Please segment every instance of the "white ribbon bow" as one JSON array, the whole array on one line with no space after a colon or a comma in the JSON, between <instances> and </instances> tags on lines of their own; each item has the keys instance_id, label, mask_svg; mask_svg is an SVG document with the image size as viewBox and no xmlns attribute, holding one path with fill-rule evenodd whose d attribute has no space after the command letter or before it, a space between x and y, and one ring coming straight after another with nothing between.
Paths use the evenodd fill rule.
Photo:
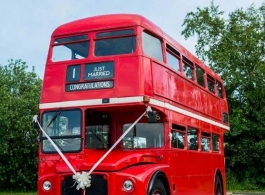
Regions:
<instances>
[{"instance_id":1,"label":"white ribbon bow","mask_svg":"<svg viewBox=\"0 0 265 195\"><path fill-rule=\"evenodd\" d=\"M84 189L91 186L91 177L88 173L83 171L81 175L79 172L74 175L73 174L73 179L75 179L78 185L77 185L76 189L78 190L81 189L79 188Z\"/></svg>"}]
</instances>

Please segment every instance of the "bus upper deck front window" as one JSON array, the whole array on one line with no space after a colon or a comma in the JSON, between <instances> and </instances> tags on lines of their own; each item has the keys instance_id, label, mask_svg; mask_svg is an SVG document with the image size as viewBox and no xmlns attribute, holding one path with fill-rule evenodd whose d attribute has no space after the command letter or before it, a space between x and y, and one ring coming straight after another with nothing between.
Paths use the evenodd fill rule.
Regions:
<instances>
[{"instance_id":1,"label":"bus upper deck front window","mask_svg":"<svg viewBox=\"0 0 265 195\"><path fill-rule=\"evenodd\" d=\"M59 61L69 60L78 59L82 59L87 57L89 52L89 47L90 43L88 40L88 36L86 35L80 35L76 36L72 36L68 37L60 38L55 39L54 42L52 54L52 61L56 62Z\"/></svg>"},{"instance_id":2,"label":"bus upper deck front window","mask_svg":"<svg viewBox=\"0 0 265 195\"><path fill-rule=\"evenodd\" d=\"M63 111L59 110L57 111L53 111L45 112L42 116L42 127L60 149L63 152L76 152L81 150L81 111L79 110L67 110ZM42 151L46 153L51 152L56 152L55 148L52 145L43 133L41 137L42 147Z\"/></svg>"},{"instance_id":3,"label":"bus upper deck front window","mask_svg":"<svg viewBox=\"0 0 265 195\"><path fill-rule=\"evenodd\" d=\"M134 53L134 52L136 48L136 36L133 29L128 29L126 30L120 30L116 31L106 32L97 33L95 43L95 50L94 52L95 56L106 56L122 54L127 54Z\"/></svg>"}]
</instances>

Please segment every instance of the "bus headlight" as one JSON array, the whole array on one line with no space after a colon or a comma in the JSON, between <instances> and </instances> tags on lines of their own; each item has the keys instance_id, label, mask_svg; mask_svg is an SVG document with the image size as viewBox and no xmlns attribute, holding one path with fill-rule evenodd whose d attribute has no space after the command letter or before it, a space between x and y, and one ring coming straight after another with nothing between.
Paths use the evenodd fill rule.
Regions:
<instances>
[{"instance_id":1,"label":"bus headlight","mask_svg":"<svg viewBox=\"0 0 265 195\"><path fill-rule=\"evenodd\" d=\"M123 190L127 192L130 191L132 191L134 187L133 184L134 183L130 180L125 180L123 184Z\"/></svg>"},{"instance_id":2,"label":"bus headlight","mask_svg":"<svg viewBox=\"0 0 265 195\"><path fill-rule=\"evenodd\" d=\"M51 182L49 181L45 181L43 184L43 188L46 192L47 191L51 189Z\"/></svg>"}]
</instances>

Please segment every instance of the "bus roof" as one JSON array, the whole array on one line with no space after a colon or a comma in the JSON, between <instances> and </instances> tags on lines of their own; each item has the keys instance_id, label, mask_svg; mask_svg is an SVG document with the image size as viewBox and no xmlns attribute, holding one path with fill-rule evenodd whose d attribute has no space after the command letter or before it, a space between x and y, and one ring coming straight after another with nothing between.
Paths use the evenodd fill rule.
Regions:
<instances>
[{"instance_id":1,"label":"bus roof","mask_svg":"<svg viewBox=\"0 0 265 195\"><path fill-rule=\"evenodd\" d=\"M51 36L58 36L69 35L78 33L82 33L90 31L105 29L113 29L123 27L137 26L141 26L147 29L151 32L164 39L172 46L178 50L181 54L190 60L194 63L202 67L209 75L219 79L221 81L220 77L212 70L207 66L180 44L175 40L167 34L161 30L162 29L146 18L140 15L136 14L108 14L106 15L101 15L90 17L85 18L73 21L62 25L55 29Z\"/></svg>"},{"instance_id":2,"label":"bus roof","mask_svg":"<svg viewBox=\"0 0 265 195\"><path fill-rule=\"evenodd\" d=\"M116 28L128 26L135 26L137 25L152 29L156 29L157 33L161 34L162 30L157 26L149 20L140 15L134 14L109 14L107 15L102 15L90 17L85 18L73 21L62 25L55 29L52 35L54 36L85 32L90 31L109 28Z\"/></svg>"}]
</instances>

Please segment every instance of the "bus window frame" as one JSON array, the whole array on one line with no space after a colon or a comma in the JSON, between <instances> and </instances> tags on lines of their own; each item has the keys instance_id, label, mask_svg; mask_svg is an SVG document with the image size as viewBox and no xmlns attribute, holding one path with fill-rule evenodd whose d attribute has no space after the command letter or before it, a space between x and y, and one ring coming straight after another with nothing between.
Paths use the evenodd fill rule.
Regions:
<instances>
[{"instance_id":1,"label":"bus window frame","mask_svg":"<svg viewBox=\"0 0 265 195\"><path fill-rule=\"evenodd\" d=\"M80 134L72 135L68 135L66 134L62 135L58 135L52 136L48 134L52 140L56 143L56 140L73 139L80 139L80 149L78 150L66 150L61 152L66 153L78 153L82 151L83 149L83 131L82 127L83 121L83 113L82 109L78 108L70 108L72 109L67 109L60 111L55 109L53 110L48 110L41 113L41 126L44 128L48 128L44 125L44 121L43 117L45 113L53 112L55 113L69 111L79 111L80 113ZM54 149L53 151L45 151L43 148L44 140L47 140L49 144L49 142L48 138L41 132L39 136L40 136L40 149L43 154L51 154L56 153L58 152ZM59 117L60 113L56 118ZM47 130L44 131L47 133ZM46 124L48 125L48 123L45 123ZM68 130L68 125L67 128ZM54 128L53 126L52 128Z\"/></svg>"},{"instance_id":2,"label":"bus window frame","mask_svg":"<svg viewBox=\"0 0 265 195\"><path fill-rule=\"evenodd\" d=\"M165 57L166 63L168 66L169 67L175 71L175 72L180 73L181 73L182 68L181 67L181 56L179 52L167 43L165 43ZM174 58L178 60L178 66L179 70L176 70L170 63L169 65L168 55L170 55Z\"/></svg>"},{"instance_id":3,"label":"bus window frame","mask_svg":"<svg viewBox=\"0 0 265 195\"><path fill-rule=\"evenodd\" d=\"M148 29L143 29L141 32L141 51L143 55L147 56L153 60L159 62L161 65L161 63L165 64L165 47L166 49L164 39L160 37L155 33L152 32ZM162 59L159 59L146 53L145 53L144 49L143 36L144 33L155 39L159 40L161 48L161 55Z\"/></svg>"},{"instance_id":4,"label":"bus window frame","mask_svg":"<svg viewBox=\"0 0 265 195\"><path fill-rule=\"evenodd\" d=\"M199 66L200 65L195 64L195 69L196 77L196 81L199 86L205 89L206 87L205 74L206 76L205 71L205 70ZM200 71L204 74L202 74L203 80L203 85L202 85L198 82L199 78L197 73L197 69L202 70Z\"/></svg>"},{"instance_id":5,"label":"bus window frame","mask_svg":"<svg viewBox=\"0 0 265 195\"><path fill-rule=\"evenodd\" d=\"M49 48L48 56L49 56L48 60L53 63L59 63L67 61L72 61L74 60L75 62L79 60L85 60L89 58L91 52L91 48L93 44L92 43L91 34L89 33L83 33L81 34L69 34L62 36L60 36L52 37L51 42ZM83 42L87 42L88 46L87 56L83 58L71 59L66 59L55 61L53 61L53 51L54 47L59 46L71 44L81 43L85 43ZM56 39L61 39L69 37L81 36L82 35L86 35L87 37L87 39L80 40L76 41L64 42L59 43L55 43Z\"/></svg>"},{"instance_id":6,"label":"bus window frame","mask_svg":"<svg viewBox=\"0 0 265 195\"><path fill-rule=\"evenodd\" d=\"M220 153L221 151L221 135L216 133L212 133L211 137L212 141L211 148L212 146L212 152L215 153ZM214 140L213 136L217 136L218 138L219 143L218 141L219 145L218 143L218 149L216 150L214 150L215 146L214 148Z\"/></svg>"},{"instance_id":7,"label":"bus window frame","mask_svg":"<svg viewBox=\"0 0 265 195\"><path fill-rule=\"evenodd\" d=\"M191 126L188 126L187 129L187 147L188 151L195 151L199 152L200 146L200 140L199 142L200 138L200 134L199 129ZM191 149L189 145L190 141L192 138L189 139L189 130L196 130L197 134L197 138L196 142L197 140L196 146L197 144L197 149Z\"/></svg>"},{"instance_id":8,"label":"bus window frame","mask_svg":"<svg viewBox=\"0 0 265 195\"><path fill-rule=\"evenodd\" d=\"M216 95L216 87L215 89L216 85L215 82L216 84L216 82L214 78L208 74L207 75L207 90L212 94ZM209 85L209 81L212 82L213 86L213 91L211 90Z\"/></svg>"},{"instance_id":9,"label":"bus window frame","mask_svg":"<svg viewBox=\"0 0 265 195\"><path fill-rule=\"evenodd\" d=\"M211 133L205 131L201 131L200 146L201 151L203 152L210 153L212 150L212 137ZM202 143L203 139L209 139L209 150L205 150L203 149L203 145Z\"/></svg>"},{"instance_id":10,"label":"bus window frame","mask_svg":"<svg viewBox=\"0 0 265 195\"><path fill-rule=\"evenodd\" d=\"M138 51L139 48L138 39L139 34L138 36L137 28L135 27L125 27L127 28L113 29L108 29L106 32L104 29L94 32L93 38L91 40L93 41L92 46L91 53L92 51L92 56L96 58L113 57L111 56L135 55ZM131 53L118 54L106 55L96 55L96 41L102 40L115 39L121 38L125 38L127 37L134 37L135 39L135 47L133 52ZM98 34L103 33L107 33L119 31L123 31L124 30L133 30L133 33L131 34L117 35L113 35L101 37L97 37Z\"/></svg>"},{"instance_id":11,"label":"bus window frame","mask_svg":"<svg viewBox=\"0 0 265 195\"><path fill-rule=\"evenodd\" d=\"M183 73L184 77L188 79L189 80L194 82L196 79L196 75L194 67L194 63L190 60L184 56L182 56L182 65ZM186 65L189 69L190 68L192 74L192 78L188 77L185 71L185 67Z\"/></svg>"},{"instance_id":12,"label":"bus window frame","mask_svg":"<svg viewBox=\"0 0 265 195\"><path fill-rule=\"evenodd\" d=\"M172 123L171 128L171 136L172 136L170 145L172 150L173 149L183 150L187 149L187 128L185 126L174 124L176 123ZM184 135L183 140L184 147L183 148L177 147L173 147L173 134L174 132L183 134Z\"/></svg>"},{"instance_id":13,"label":"bus window frame","mask_svg":"<svg viewBox=\"0 0 265 195\"><path fill-rule=\"evenodd\" d=\"M216 86L217 96L222 99L226 98L224 96L225 92L224 94L224 88L222 83L218 80L216 80ZM221 90L220 89L219 91L219 87L220 87ZM221 91L221 93L220 95L220 91ZM219 86L218 85L219 83Z\"/></svg>"},{"instance_id":14,"label":"bus window frame","mask_svg":"<svg viewBox=\"0 0 265 195\"><path fill-rule=\"evenodd\" d=\"M121 142L122 144L121 146L123 150L127 150L150 149L158 149L156 150L162 149L166 147L165 125L163 122L150 123L140 122L136 124L135 124L133 128L134 129L131 129L123 139ZM161 138L162 141L160 147L158 143L155 147L155 144L149 144L152 142L146 142L148 143L148 147L146 144L146 147L134 147L134 143L135 139L133 138L146 138L146 141L151 141L149 140L155 137L149 136L145 136L147 137L142 136L142 137L138 135L141 133L145 133L149 131L151 132L155 130L151 130L145 129L143 130L145 131L137 129L137 126L144 126L145 124L148 125L153 125L154 127L159 129L159 125L161 126L161 130L162 130L160 133L162 133L163 134ZM129 127L125 128L126 125L129 126L133 124L131 122L127 123L125 121L122 125L122 133L126 132L126 131L128 128ZM131 147L125 147L125 141L126 143L131 142ZM157 131L158 133L159 133L159 131ZM127 139L130 138L132 139ZM149 146L150 145L152 146Z\"/></svg>"}]
</instances>

